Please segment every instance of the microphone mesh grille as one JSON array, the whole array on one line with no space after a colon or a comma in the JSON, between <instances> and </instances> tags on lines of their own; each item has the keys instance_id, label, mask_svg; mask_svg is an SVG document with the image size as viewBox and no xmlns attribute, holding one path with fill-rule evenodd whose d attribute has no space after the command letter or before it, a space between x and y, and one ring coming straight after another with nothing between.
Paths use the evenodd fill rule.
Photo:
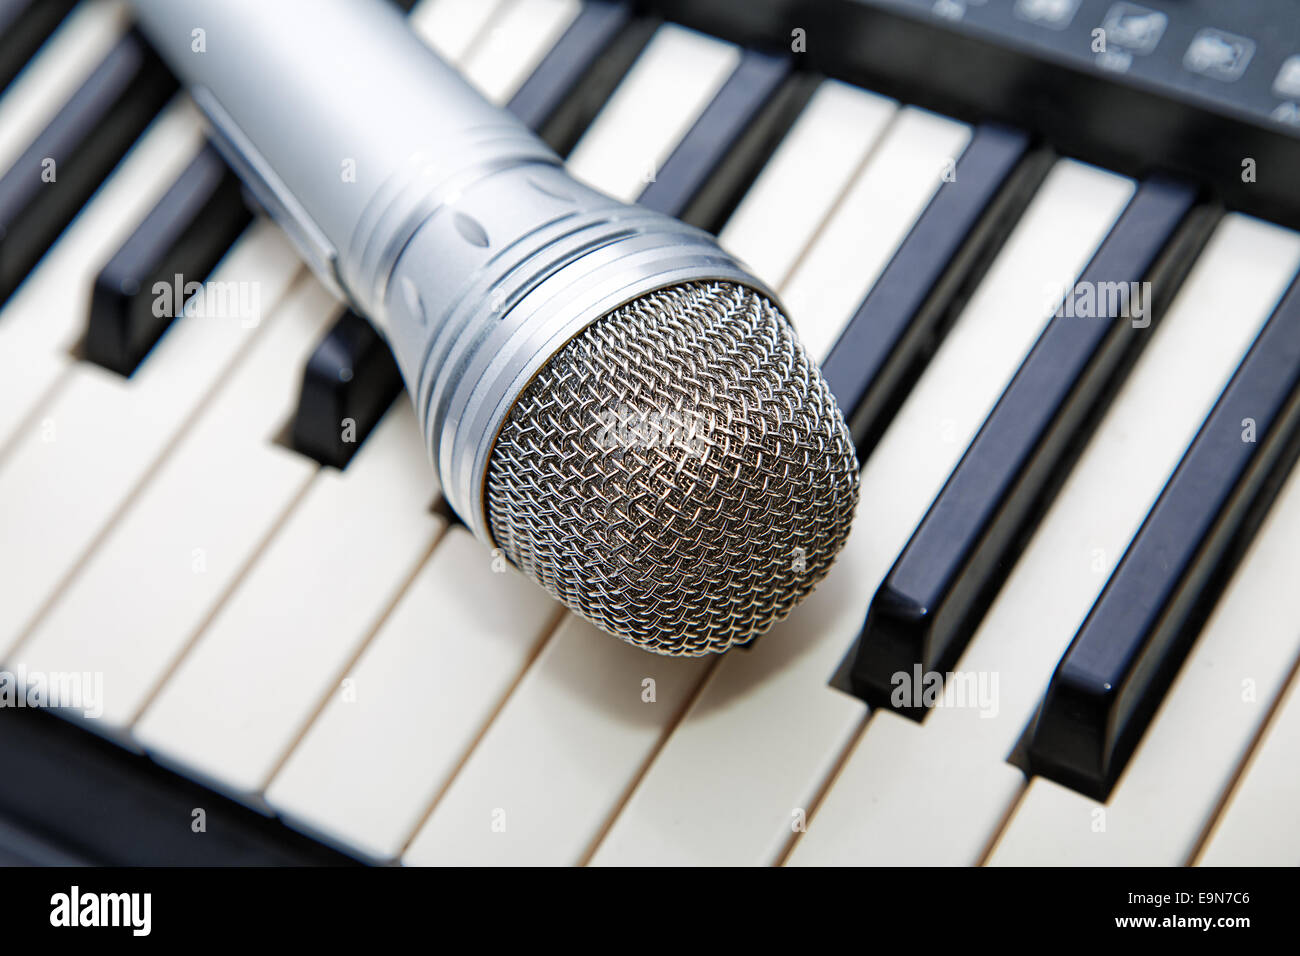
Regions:
<instances>
[{"instance_id":1,"label":"microphone mesh grille","mask_svg":"<svg viewBox=\"0 0 1300 956\"><path fill-rule=\"evenodd\" d=\"M828 386L786 319L766 297L739 285L718 282L679 285L643 296L589 326L560 350L519 396L496 441L487 471L488 520L498 548L576 613L624 640L660 653L696 656L750 640L787 614L825 574L848 535L859 489L854 445Z\"/></svg>"}]
</instances>

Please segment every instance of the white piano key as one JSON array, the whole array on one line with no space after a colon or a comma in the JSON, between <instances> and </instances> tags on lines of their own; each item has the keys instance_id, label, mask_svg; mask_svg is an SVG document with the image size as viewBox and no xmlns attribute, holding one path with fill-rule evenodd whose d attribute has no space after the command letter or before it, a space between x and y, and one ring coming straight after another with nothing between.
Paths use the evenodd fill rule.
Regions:
<instances>
[{"instance_id":1,"label":"white piano key","mask_svg":"<svg viewBox=\"0 0 1300 956\"><path fill-rule=\"evenodd\" d=\"M490 101L503 105L515 94L581 11L580 0L518 0L505 6L493 20L491 26L461 63L464 74Z\"/></svg>"},{"instance_id":2,"label":"white piano key","mask_svg":"<svg viewBox=\"0 0 1300 956\"><path fill-rule=\"evenodd\" d=\"M828 776L867 712L862 702L827 685L831 673L860 629L867 599L862 596L862 580L871 570L872 551L879 547L871 504L861 498L854 532L825 581L789 618L773 627L751 650L732 652L723 658L626 803L591 860L593 865L741 866L766 864L776 860L795 830L805 819L818 782Z\"/></svg>"},{"instance_id":3,"label":"white piano key","mask_svg":"<svg viewBox=\"0 0 1300 956\"><path fill-rule=\"evenodd\" d=\"M240 798L254 802L281 761L441 533L444 522L428 510L437 491L409 401L400 401L389 411L342 473L323 468L288 518L164 684L133 729L134 737L156 758L179 767Z\"/></svg>"},{"instance_id":4,"label":"white piano key","mask_svg":"<svg viewBox=\"0 0 1300 956\"><path fill-rule=\"evenodd\" d=\"M1300 552L1300 471L1292 473L1190 653L1141 742L1104 805L1046 779L1034 777L989 859L995 865L1119 865L1170 866L1187 864L1231 783L1271 706L1283 690L1287 674L1300 651L1300 595L1294 587L1294 568Z\"/></svg>"},{"instance_id":5,"label":"white piano key","mask_svg":"<svg viewBox=\"0 0 1300 956\"><path fill-rule=\"evenodd\" d=\"M810 354L820 360L826 357L842 329L941 184L945 170L952 169L971 136L970 126L911 107L901 110L874 153L785 285L782 297L790 317Z\"/></svg>"},{"instance_id":6,"label":"white piano key","mask_svg":"<svg viewBox=\"0 0 1300 956\"><path fill-rule=\"evenodd\" d=\"M408 20L413 30L441 56L450 63L459 65L476 40L508 0L422 0L409 13Z\"/></svg>"},{"instance_id":7,"label":"white piano key","mask_svg":"<svg viewBox=\"0 0 1300 956\"><path fill-rule=\"evenodd\" d=\"M653 655L623 643L569 614L505 704L408 848L403 862L413 865L562 865L580 862L628 787L713 662L703 658L672 658Z\"/></svg>"},{"instance_id":8,"label":"white piano key","mask_svg":"<svg viewBox=\"0 0 1300 956\"><path fill-rule=\"evenodd\" d=\"M31 670L103 673L102 714L89 726L102 733L123 736L151 693L282 516L319 469L313 461L273 442L294 411L301 369L340 306L313 278L305 276L268 319L268 326L251 351L133 501L13 659Z\"/></svg>"},{"instance_id":9,"label":"white piano key","mask_svg":"<svg viewBox=\"0 0 1300 956\"><path fill-rule=\"evenodd\" d=\"M1197 861L1198 865L1300 866L1300 827L1296 827L1296 811L1300 803L1300 676L1294 676L1279 707L1275 713L1208 839L1204 850ZM1294 589L1294 577L1287 587Z\"/></svg>"},{"instance_id":10,"label":"white piano key","mask_svg":"<svg viewBox=\"0 0 1300 956\"><path fill-rule=\"evenodd\" d=\"M864 714L862 703L828 686L831 675L856 636L872 595L1047 320L1042 292L1024 277L1063 284L1077 274L1122 210L1133 189L1132 182L1066 160L1053 170L977 291L863 468L859 508L851 538L828 578L811 598L748 652L727 655L618 818L594 862L773 863L791 836Z\"/></svg>"},{"instance_id":11,"label":"white piano key","mask_svg":"<svg viewBox=\"0 0 1300 956\"><path fill-rule=\"evenodd\" d=\"M935 708L921 725L886 711L874 715L793 851L790 863L811 865L848 863L969 864L978 861L1025 784L1022 773L1005 762L1043 693L1056 664L1193 435L1300 264L1300 236L1244 217L1230 216L1219 227L1074 468L960 660L958 671L998 682L991 707ZM982 335L1001 335L995 313L990 313ZM1057 277L1032 268L1022 273L1048 282ZM1076 228L1068 216L1054 221L1054 230Z\"/></svg>"},{"instance_id":12,"label":"white piano key","mask_svg":"<svg viewBox=\"0 0 1300 956\"><path fill-rule=\"evenodd\" d=\"M37 412L0 466L0 496L23 506L0 510L0 537L6 544L0 559L0 575L7 583L7 596L0 628L0 656L6 653L159 458L226 375L256 333L251 316L183 314L129 380L85 362L71 368L54 398ZM236 282L251 304L256 293L263 308L273 308L301 266L277 228L264 222L256 224L218 265L207 287L214 290Z\"/></svg>"},{"instance_id":13,"label":"white piano key","mask_svg":"<svg viewBox=\"0 0 1300 956\"><path fill-rule=\"evenodd\" d=\"M130 21L125 0L83 0L67 17L0 98L0 173L6 172L100 63L107 52L123 35Z\"/></svg>"},{"instance_id":14,"label":"white piano key","mask_svg":"<svg viewBox=\"0 0 1300 956\"><path fill-rule=\"evenodd\" d=\"M180 99L167 106L0 312L0 419L0 449L4 448L35 404L73 362L70 353L85 329L95 277L197 152L202 142L201 120L187 99Z\"/></svg>"},{"instance_id":15,"label":"white piano key","mask_svg":"<svg viewBox=\"0 0 1300 956\"><path fill-rule=\"evenodd\" d=\"M673 24L661 26L567 159L569 173L614 197L631 203L636 199L740 62L739 47Z\"/></svg>"},{"instance_id":16,"label":"white piano key","mask_svg":"<svg viewBox=\"0 0 1300 956\"><path fill-rule=\"evenodd\" d=\"M834 80L823 81L718 236L720 243L774 288L782 286L799 256L848 185L896 112L896 102Z\"/></svg>"},{"instance_id":17,"label":"white piano key","mask_svg":"<svg viewBox=\"0 0 1300 956\"><path fill-rule=\"evenodd\" d=\"M266 791L269 805L298 826L381 863L397 858L433 800L521 674L559 613L559 607L539 586L515 572L462 528L451 528L347 677L347 688L333 691L326 707Z\"/></svg>"}]
</instances>

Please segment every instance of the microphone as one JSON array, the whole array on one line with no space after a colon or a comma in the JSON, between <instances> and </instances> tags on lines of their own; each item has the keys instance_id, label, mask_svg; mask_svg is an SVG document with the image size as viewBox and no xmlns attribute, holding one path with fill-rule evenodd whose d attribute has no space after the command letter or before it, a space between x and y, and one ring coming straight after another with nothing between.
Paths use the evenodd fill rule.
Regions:
<instances>
[{"instance_id":1,"label":"microphone","mask_svg":"<svg viewBox=\"0 0 1300 956\"><path fill-rule=\"evenodd\" d=\"M748 641L788 614L826 573L848 535L859 491L854 446L832 393L769 289L706 233L649 210L615 201L569 176L556 155L509 113L488 103L414 34L398 11L383 0L134 0L141 26L209 119L215 144L261 205L282 225L316 275L383 333L396 356L445 497L472 532L582 617L629 643L663 654L696 656Z\"/></svg>"}]
</instances>

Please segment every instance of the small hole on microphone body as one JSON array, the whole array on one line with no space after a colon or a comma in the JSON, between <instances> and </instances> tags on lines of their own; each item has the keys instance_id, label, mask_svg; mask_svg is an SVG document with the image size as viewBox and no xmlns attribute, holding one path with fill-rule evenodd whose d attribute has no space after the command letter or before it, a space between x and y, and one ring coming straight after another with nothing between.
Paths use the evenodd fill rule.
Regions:
<instances>
[{"instance_id":1,"label":"small hole on microphone body","mask_svg":"<svg viewBox=\"0 0 1300 956\"><path fill-rule=\"evenodd\" d=\"M427 318L423 304L422 298L416 285L409 277L403 276L401 280L401 291L407 307L411 314L418 322L422 328L427 324Z\"/></svg>"},{"instance_id":2,"label":"small hole on microphone body","mask_svg":"<svg viewBox=\"0 0 1300 956\"><path fill-rule=\"evenodd\" d=\"M469 243L484 248L489 247L489 239L485 229L476 219L462 212L456 212L453 216L453 224L459 234Z\"/></svg>"}]
</instances>

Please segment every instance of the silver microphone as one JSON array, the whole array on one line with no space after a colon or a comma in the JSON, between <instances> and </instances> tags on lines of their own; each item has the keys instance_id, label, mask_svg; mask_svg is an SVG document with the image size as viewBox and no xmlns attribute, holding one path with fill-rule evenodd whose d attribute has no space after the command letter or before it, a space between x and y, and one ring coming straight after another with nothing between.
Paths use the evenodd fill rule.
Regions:
<instances>
[{"instance_id":1,"label":"silver microphone","mask_svg":"<svg viewBox=\"0 0 1300 956\"><path fill-rule=\"evenodd\" d=\"M769 289L706 233L655 212L613 200L568 176L557 156L510 114L489 104L414 34L396 8L380 0L135 0L140 24L211 122L215 143L258 200L286 230L314 272L372 322L389 342L406 383L445 497L474 533L577 613L627 642L664 654L698 655L746 642L786 615L824 576L847 537L859 490L853 441L830 391Z\"/></svg>"}]
</instances>

